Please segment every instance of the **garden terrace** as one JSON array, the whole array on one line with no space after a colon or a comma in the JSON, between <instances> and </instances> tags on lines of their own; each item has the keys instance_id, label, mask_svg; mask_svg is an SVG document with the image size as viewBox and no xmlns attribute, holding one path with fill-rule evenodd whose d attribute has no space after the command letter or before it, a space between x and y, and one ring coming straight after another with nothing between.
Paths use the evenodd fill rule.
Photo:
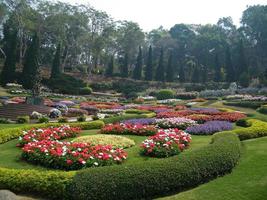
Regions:
<instances>
[{"instance_id":1,"label":"garden terrace","mask_svg":"<svg viewBox=\"0 0 267 200\"><path fill-rule=\"evenodd\" d=\"M14 120L19 116L27 116L31 115L33 111L35 111L44 115L48 115L51 109L51 107L35 105L23 104L7 104L9 105L0 106L0 114L1 118L4 118Z\"/></svg>"}]
</instances>

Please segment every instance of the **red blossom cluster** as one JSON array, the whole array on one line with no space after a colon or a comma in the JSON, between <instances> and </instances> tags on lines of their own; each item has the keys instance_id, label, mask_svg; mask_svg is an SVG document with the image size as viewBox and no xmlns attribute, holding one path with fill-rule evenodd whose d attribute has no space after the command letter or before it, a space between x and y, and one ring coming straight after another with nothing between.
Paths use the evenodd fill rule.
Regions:
<instances>
[{"instance_id":1,"label":"red blossom cluster","mask_svg":"<svg viewBox=\"0 0 267 200\"><path fill-rule=\"evenodd\" d=\"M161 109L170 109L173 107L166 105L154 105L156 106L150 105L141 105L143 106L139 106L138 109L140 110L144 110L153 111Z\"/></svg>"},{"instance_id":2,"label":"red blossom cluster","mask_svg":"<svg viewBox=\"0 0 267 200\"><path fill-rule=\"evenodd\" d=\"M55 129L54 127L43 129L32 129L25 133L20 142L17 146L22 146L22 158L28 161L36 164L40 164L44 166L58 169L73 170L94 166L101 166L110 165L115 163L118 164L127 158L127 153L123 149L119 148L114 149L111 145L92 145L88 143L80 143L64 142L58 141L67 138L74 137L80 132L80 128L76 128L64 125Z\"/></svg>"},{"instance_id":3,"label":"red blossom cluster","mask_svg":"<svg viewBox=\"0 0 267 200\"><path fill-rule=\"evenodd\" d=\"M159 130L157 134L153 136L149 137L149 138L142 142L141 147L142 148L141 153L152 157L167 157L179 154L181 152L188 147L190 142L191 142L191 136L187 133L183 131L181 131L177 129L169 129L165 130Z\"/></svg>"},{"instance_id":4,"label":"red blossom cluster","mask_svg":"<svg viewBox=\"0 0 267 200\"><path fill-rule=\"evenodd\" d=\"M142 136L153 135L157 132L157 128L156 130L155 126L149 125L136 124L124 123L118 123L116 124L108 124L103 127L100 132L102 134L117 134L134 135L138 135Z\"/></svg>"},{"instance_id":5,"label":"red blossom cluster","mask_svg":"<svg viewBox=\"0 0 267 200\"><path fill-rule=\"evenodd\" d=\"M120 107L121 105L117 103L113 102L98 102L91 101L87 102L81 102L80 105L81 108L90 106L93 107L97 108L98 109L115 109Z\"/></svg>"}]
</instances>

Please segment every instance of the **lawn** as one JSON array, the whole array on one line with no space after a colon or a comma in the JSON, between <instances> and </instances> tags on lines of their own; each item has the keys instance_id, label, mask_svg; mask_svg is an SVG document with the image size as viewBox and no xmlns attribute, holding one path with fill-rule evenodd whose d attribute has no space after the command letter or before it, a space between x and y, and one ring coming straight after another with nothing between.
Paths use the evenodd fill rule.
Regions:
<instances>
[{"instance_id":1,"label":"lawn","mask_svg":"<svg viewBox=\"0 0 267 200\"><path fill-rule=\"evenodd\" d=\"M267 165L267 158L266 154L267 148L267 137L259 138L242 142L244 151L239 163L232 173L223 177L217 179L191 190L177 194L177 195L161 198L161 200L263 200L267 199L267 171L266 173Z\"/></svg>"},{"instance_id":2,"label":"lawn","mask_svg":"<svg viewBox=\"0 0 267 200\"><path fill-rule=\"evenodd\" d=\"M33 165L23 161L20 158L21 150L15 145L18 143L18 139L16 139L0 145L0 167L12 168L21 169L32 169L36 168L41 169L46 169L46 168L39 166ZM141 136L128 135L124 136L127 137L135 141L136 145L126 150L129 153L127 161L122 165L127 165L133 163L142 162L146 161L150 159L158 159L156 158L144 157L139 154L139 150L140 150L139 146L143 140L144 140L148 137L144 136ZM185 151L190 151L197 148L207 145L210 141L211 136L193 136L192 139L191 147L187 150ZM98 130L90 130L88 131L83 131L80 135L80 136L91 135L97 134Z\"/></svg>"}]
</instances>

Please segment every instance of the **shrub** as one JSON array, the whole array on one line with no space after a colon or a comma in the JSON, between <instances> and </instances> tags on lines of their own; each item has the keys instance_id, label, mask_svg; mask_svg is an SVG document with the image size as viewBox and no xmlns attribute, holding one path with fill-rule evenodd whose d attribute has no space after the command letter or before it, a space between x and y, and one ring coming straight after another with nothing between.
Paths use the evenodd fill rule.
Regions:
<instances>
[{"instance_id":1,"label":"shrub","mask_svg":"<svg viewBox=\"0 0 267 200\"><path fill-rule=\"evenodd\" d=\"M184 132L177 129L170 129L166 130L159 130L157 134L153 136L150 137L141 143L141 154L148 156L161 158L164 157L168 157L179 154L181 152L188 147L190 142L191 142L191 138L190 135Z\"/></svg>"},{"instance_id":2,"label":"shrub","mask_svg":"<svg viewBox=\"0 0 267 200\"><path fill-rule=\"evenodd\" d=\"M58 119L58 123L67 123L68 122L68 118L66 117L61 117Z\"/></svg>"},{"instance_id":3,"label":"shrub","mask_svg":"<svg viewBox=\"0 0 267 200\"><path fill-rule=\"evenodd\" d=\"M186 152L179 155L164 159L155 159L147 161L143 163L137 163L123 167L114 166L110 167L90 169L84 170L77 173L73 180L73 184L67 189L74 199L81 200L89 199L93 200L100 199L118 200L127 199L152 199L155 197L173 192L180 192L193 187L230 172L239 160L241 148L240 142L237 136L233 134L226 134L222 133L217 135L212 144L196 150Z\"/></svg>"},{"instance_id":4,"label":"shrub","mask_svg":"<svg viewBox=\"0 0 267 200\"><path fill-rule=\"evenodd\" d=\"M75 108L69 108L67 112L67 116L70 117L75 117L83 115L87 115L88 113L88 111L83 109Z\"/></svg>"},{"instance_id":5,"label":"shrub","mask_svg":"<svg viewBox=\"0 0 267 200\"><path fill-rule=\"evenodd\" d=\"M150 118L155 117L155 113L148 113L144 114L130 114L118 116L108 118L104 119L103 120L105 124L108 124L118 122L129 119L146 118Z\"/></svg>"},{"instance_id":6,"label":"shrub","mask_svg":"<svg viewBox=\"0 0 267 200\"><path fill-rule=\"evenodd\" d=\"M257 111L263 114L267 114L267 105L262 105L261 107L257 109Z\"/></svg>"},{"instance_id":7,"label":"shrub","mask_svg":"<svg viewBox=\"0 0 267 200\"><path fill-rule=\"evenodd\" d=\"M85 115L81 115L77 117L77 121L80 122L85 122L86 120L86 116Z\"/></svg>"},{"instance_id":8,"label":"shrub","mask_svg":"<svg viewBox=\"0 0 267 200\"><path fill-rule=\"evenodd\" d=\"M89 87L83 87L85 88L81 88L79 92L79 94L84 95L90 95L92 93L92 89Z\"/></svg>"},{"instance_id":9,"label":"shrub","mask_svg":"<svg viewBox=\"0 0 267 200\"><path fill-rule=\"evenodd\" d=\"M18 116L16 122L19 124L23 124L31 122L30 121L30 117L28 116Z\"/></svg>"},{"instance_id":10,"label":"shrub","mask_svg":"<svg viewBox=\"0 0 267 200\"><path fill-rule=\"evenodd\" d=\"M256 101L233 101L229 102L225 102L223 103L224 105L233 106L243 107L255 109L259 108L260 106L264 104L264 102Z\"/></svg>"},{"instance_id":11,"label":"shrub","mask_svg":"<svg viewBox=\"0 0 267 200\"><path fill-rule=\"evenodd\" d=\"M240 120L236 121L236 125L238 126L245 127L249 127L253 124L251 122L246 119L238 119Z\"/></svg>"},{"instance_id":12,"label":"shrub","mask_svg":"<svg viewBox=\"0 0 267 200\"><path fill-rule=\"evenodd\" d=\"M159 100L170 99L174 98L174 92L171 90L164 89L166 90L161 90L157 93L156 94L156 98Z\"/></svg>"},{"instance_id":13,"label":"shrub","mask_svg":"<svg viewBox=\"0 0 267 200\"><path fill-rule=\"evenodd\" d=\"M54 127L58 127L62 125L63 124L57 123L48 123L46 124L42 124L26 125L16 128L11 128L0 130L0 144L1 144L23 135L23 131L26 131L32 128L44 128L53 126ZM99 120L98 121L88 122L80 122L70 123L68 124L72 127L79 127L83 130L98 129L102 128L104 126L104 122Z\"/></svg>"},{"instance_id":14,"label":"shrub","mask_svg":"<svg viewBox=\"0 0 267 200\"><path fill-rule=\"evenodd\" d=\"M185 92L181 93L177 93L176 95L176 98L181 99L186 99L184 100L191 99L196 99L198 97L198 93L196 92Z\"/></svg>"},{"instance_id":15,"label":"shrub","mask_svg":"<svg viewBox=\"0 0 267 200\"><path fill-rule=\"evenodd\" d=\"M131 109L130 109L129 109L125 111L125 113L130 114L139 114L150 113L150 111L146 110Z\"/></svg>"},{"instance_id":16,"label":"shrub","mask_svg":"<svg viewBox=\"0 0 267 200\"><path fill-rule=\"evenodd\" d=\"M10 120L5 118L0 118L0 124L9 124L10 122Z\"/></svg>"},{"instance_id":17,"label":"shrub","mask_svg":"<svg viewBox=\"0 0 267 200\"><path fill-rule=\"evenodd\" d=\"M71 184L73 176L75 175L75 172L69 172L51 171L53 170L48 171L32 170L22 169L24 170L16 169L12 169L0 168L0 189L8 189L18 193L22 193L29 192L37 194L41 196L48 197L52 199L66 199L70 197L66 191L67 185ZM56 188L56 193L55 191Z\"/></svg>"},{"instance_id":18,"label":"shrub","mask_svg":"<svg viewBox=\"0 0 267 200\"><path fill-rule=\"evenodd\" d=\"M114 135L92 135L88 136L85 136L79 137L73 140L75 142L84 142L89 143L93 145L99 145L97 144L104 145L112 145L113 148L127 148L135 145L135 142L132 140L128 138L120 136Z\"/></svg>"},{"instance_id":19,"label":"shrub","mask_svg":"<svg viewBox=\"0 0 267 200\"><path fill-rule=\"evenodd\" d=\"M112 82L94 82L89 85L95 90L98 91L104 91L111 90L112 88Z\"/></svg>"},{"instance_id":20,"label":"shrub","mask_svg":"<svg viewBox=\"0 0 267 200\"><path fill-rule=\"evenodd\" d=\"M38 123L48 123L49 122L49 118L46 116L42 116L42 117L38 119Z\"/></svg>"}]
</instances>

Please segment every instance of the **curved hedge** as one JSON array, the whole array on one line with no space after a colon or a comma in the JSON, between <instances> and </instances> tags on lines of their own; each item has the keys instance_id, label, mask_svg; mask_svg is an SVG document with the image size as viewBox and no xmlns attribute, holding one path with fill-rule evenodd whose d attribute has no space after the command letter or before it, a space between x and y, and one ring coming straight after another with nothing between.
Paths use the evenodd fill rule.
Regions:
<instances>
[{"instance_id":1,"label":"curved hedge","mask_svg":"<svg viewBox=\"0 0 267 200\"><path fill-rule=\"evenodd\" d=\"M68 172L52 171L28 170L0 168L0 189L8 189L14 192L25 193L30 192L39 196L43 196L48 197L54 199L67 199L70 197L66 191L66 186L72 183L72 179L76 172Z\"/></svg>"},{"instance_id":2,"label":"curved hedge","mask_svg":"<svg viewBox=\"0 0 267 200\"><path fill-rule=\"evenodd\" d=\"M244 140L255 138L257 138L267 136L267 122L262 121L260 120L254 119L250 119L246 121L250 124L252 125L246 128L239 128L229 131L225 131L222 133L233 133L237 134L239 138L241 141Z\"/></svg>"},{"instance_id":3,"label":"curved hedge","mask_svg":"<svg viewBox=\"0 0 267 200\"><path fill-rule=\"evenodd\" d=\"M117 166L98 168L94 168L81 171L76 174L71 185L68 188L69 193L71 194L73 199L81 200L92 199L117 199L141 199L148 198L148 199L173 192L179 192L210 180L230 172L237 163L240 156L241 147L239 138L234 134L221 133L216 135L213 141L210 145L194 151L184 153L178 156L162 160L163 159L149 161L128 166Z\"/></svg>"},{"instance_id":4,"label":"curved hedge","mask_svg":"<svg viewBox=\"0 0 267 200\"><path fill-rule=\"evenodd\" d=\"M48 123L44 124L41 124L27 125L16 128L9 128L1 130L0 131L0 144L7 142L13 139L17 138L23 134L23 132L32 128L44 128L53 126L55 127L60 126L63 124L61 123ZM80 122L68 123L70 126L77 127L77 126L81 128L83 130L95 129L99 129L103 127L104 126L104 122L99 120L98 121L86 122Z\"/></svg>"}]
</instances>

